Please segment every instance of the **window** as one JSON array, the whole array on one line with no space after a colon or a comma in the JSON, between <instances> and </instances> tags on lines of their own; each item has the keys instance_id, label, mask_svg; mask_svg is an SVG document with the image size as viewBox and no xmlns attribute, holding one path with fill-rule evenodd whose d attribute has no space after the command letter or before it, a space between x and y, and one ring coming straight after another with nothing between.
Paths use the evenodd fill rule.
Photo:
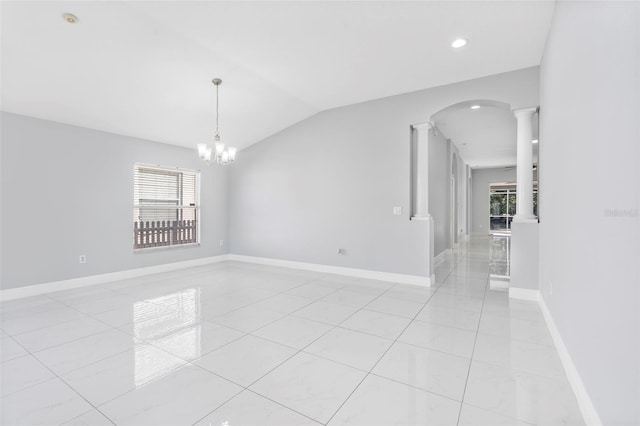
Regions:
<instances>
[{"instance_id":1,"label":"window","mask_svg":"<svg viewBox=\"0 0 640 426\"><path fill-rule=\"evenodd\" d=\"M199 193L200 173L196 171L140 164L136 163L134 167L134 192L133 225L134 239L133 246L134 250L162 247L181 246L199 243L199 218L200 214Z\"/></svg>"},{"instance_id":2,"label":"window","mask_svg":"<svg viewBox=\"0 0 640 426\"><path fill-rule=\"evenodd\" d=\"M516 213L516 183L494 183L490 185L490 200L489 204L490 212L490 231L510 231L513 218ZM537 215L537 182L533 181L533 197L534 209L533 213Z\"/></svg>"},{"instance_id":3,"label":"window","mask_svg":"<svg viewBox=\"0 0 640 426\"><path fill-rule=\"evenodd\" d=\"M516 212L516 195L515 184L509 185L501 185L491 184L490 189L490 231L503 231L510 230L513 217Z\"/></svg>"}]
</instances>

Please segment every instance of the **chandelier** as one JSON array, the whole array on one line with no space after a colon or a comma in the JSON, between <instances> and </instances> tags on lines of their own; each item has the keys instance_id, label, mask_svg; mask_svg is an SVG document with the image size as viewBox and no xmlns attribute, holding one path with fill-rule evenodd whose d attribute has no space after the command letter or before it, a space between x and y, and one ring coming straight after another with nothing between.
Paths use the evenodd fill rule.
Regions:
<instances>
[{"instance_id":1,"label":"chandelier","mask_svg":"<svg viewBox=\"0 0 640 426\"><path fill-rule=\"evenodd\" d=\"M214 78L212 81L216 88L216 130L213 144L201 143L197 145L199 157L209 165L216 164L227 165L235 160L237 149L236 147L225 147L224 143L221 142L219 132L219 115L218 111L219 91L219 87L222 83L222 80L218 78Z\"/></svg>"}]
</instances>

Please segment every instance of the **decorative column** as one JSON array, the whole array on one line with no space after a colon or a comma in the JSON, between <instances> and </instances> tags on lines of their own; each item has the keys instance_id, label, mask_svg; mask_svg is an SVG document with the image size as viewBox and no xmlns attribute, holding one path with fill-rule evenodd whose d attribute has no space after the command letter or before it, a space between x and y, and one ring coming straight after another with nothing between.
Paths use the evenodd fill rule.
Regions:
<instances>
[{"instance_id":1,"label":"decorative column","mask_svg":"<svg viewBox=\"0 0 640 426\"><path fill-rule=\"evenodd\" d=\"M428 175L429 169L428 164L429 160L428 153L428 133L431 127L430 123L413 125L414 137L414 143L413 150L414 158L413 162L414 210L412 213L412 219L417 220L425 219L431 217L429 210L429 188Z\"/></svg>"},{"instance_id":2,"label":"decorative column","mask_svg":"<svg viewBox=\"0 0 640 426\"><path fill-rule=\"evenodd\" d=\"M537 111L539 107L531 107L514 110L514 114L517 120L517 175L516 214L512 222L533 222L537 221L536 217L533 213L533 169L532 120L533 116Z\"/></svg>"},{"instance_id":3,"label":"decorative column","mask_svg":"<svg viewBox=\"0 0 640 426\"><path fill-rule=\"evenodd\" d=\"M413 125L412 167L413 203L411 215L411 221L422 221L426 222L426 233L425 237L428 244L428 250L426 254L426 262L427 268L426 285L430 286L435 284L434 256L434 223L429 211L429 157L428 152L429 146L428 142L429 136L429 132L434 127L429 123Z\"/></svg>"}]
</instances>

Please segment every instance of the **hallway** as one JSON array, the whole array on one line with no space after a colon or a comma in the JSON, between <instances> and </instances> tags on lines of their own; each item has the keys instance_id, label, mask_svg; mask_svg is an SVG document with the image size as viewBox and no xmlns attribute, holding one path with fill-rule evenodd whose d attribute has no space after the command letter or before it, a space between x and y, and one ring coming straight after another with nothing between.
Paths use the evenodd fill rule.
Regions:
<instances>
[{"instance_id":1,"label":"hallway","mask_svg":"<svg viewBox=\"0 0 640 426\"><path fill-rule=\"evenodd\" d=\"M440 300L445 300L447 322L441 323L456 327L465 327L476 332L470 370L466 383L463 407L467 404L521 420L525 424L551 425L562 424L584 424L582 417L540 310L535 302L510 299L503 281L509 270L509 258L510 236L494 235L486 238L476 237L465 243L436 268L437 290L424 309L433 313ZM483 423L479 411L471 424L513 424L508 421L501 423L497 418L487 417ZM465 424L463 415L459 424Z\"/></svg>"},{"instance_id":2,"label":"hallway","mask_svg":"<svg viewBox=\"0 0 640 426\"><path fill-rule=\"evenodd\" d=\"M184 424L213 425L387 425L391 424L442 425L578 425L584 423L537 304L508 299L506 291L489 291L489 238L476 238L463 244L436 267L437 285L431 289L297 270L228 262L11 301L2 302L2 423L8 425L45 424L135 425Z\"/></svg>"}]
</instances>

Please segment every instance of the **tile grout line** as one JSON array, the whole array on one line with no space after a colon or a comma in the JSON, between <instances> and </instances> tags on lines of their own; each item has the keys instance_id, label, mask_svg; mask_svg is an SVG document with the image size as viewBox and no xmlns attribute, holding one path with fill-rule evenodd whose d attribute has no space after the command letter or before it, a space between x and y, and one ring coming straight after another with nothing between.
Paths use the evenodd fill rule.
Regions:
<instances>
[{"instance_id":1,"label":"tile grout line","mask_svg":"<svg viewBox=\"0 0 640 426\"><path fill-rule=\"evenodd\" d=\"M7 333L7 337L11 338L15 342L27 352L27 354L20 357L12 358L16 359L27 356L32 356L35 360L52 373L54 377L35 384L11 393L9 395L28 389L46 382L57 378L75 393L88 403L91 407L97 411L113 424L116 425L108 416L98 408L134 390L130 390L102 403L97 406L93 404L88 400L78 391L73 387L58 374L54 371L39 358L35 355L39 352L46 350L89 337L105 332L110 330L104 330L99 332L84 336L74 340L49 347L36 352L32 352L14 339L11 335ZM61 303L71 309L81 313L86 317L91 318L102 323L111 329L122 333L133 338L137 338L125 332L90 315L80 311L72 306L52 298L49 295L45 294L46 297L54 301ZM186 362L186 364L173 369L161 377L165 377L167 374L171 374L189 365L200 368L209 373L235 384L236 383L228 379L181 358L179 357L175 357ZM63 374L67 374L80 369L119 355L127 351L131 350L131 348L127 349L96 361L90 364L78 368L65 373ZM166 353L172 356L174 355L154 345L146 340L138 338L138 339L147 344L149 344ZM64 421L69 421L93 411L89 410L73 418ZM238 340L250 334L242 331L245 334L234 341ZM284 293L289 290L285 290L270 297L272 297ZM241 391L222 404L224 404L242 392ZM32 331L44 329L49 327L42 327ZM294 287L293 289L305 284L304 283ZM58 324L62 324L68 321L65 321ZM225 346L233 342L228 342ZM215 348L212 352L220 348ZM253 302L257 303L263 300ZM163 305L155 305L161 307ZM215 408L218 409L221 405ZM143 299L146 301L149 299Z\"/></svg>"},{"instance_id":2,"label":"tile grout line","mask_svg":"<svg viewBox=\"0 0 640 426\"><path fill-rule=\"evenodd\" d=\"M211 371L202 366L190 362L190 364L203 370L211 374L213 374L238 386L242 387L242 391L236 394L214 409L195 421L193 426L210 415L239 395L244 391L248 391L272 401L291 411L293 411L308 418L313 421L315 420L293 409L256 392L248 388L302 351L297 349L297 351L254 381L247 386L242 385L227 378L217 373ZM252 333L276 322L290 315L291 314L285 314L285 315L248 333L235 340L213 350L207 353L208 354L212 353L225 346L249 335L258 338L270 341L271 340L252 334ZM320 281L323 277L310 280L276 294L271 297L282 294L283 294L292 289L300 287L315 281ZM313 300L308 304L303 306L291 312L293 312L302 309L316 302L318 300ZM318 337L316 340L322 337L333 329L329 329L327 332ZM335 289L337 290L328 294L332 294L338 291L340 289ZM274 343L283 344L276 342L272 342ZM259 303L259 301L253 303ZM290 346L284 345L282 345L288 347ZM241 330L233 329L239 331Z\"/></svg>"},{"instance_id":3,"label":"tile grout line","mask_svg":"<svg viewBox=\"0 0 640 426\"><path fill-rule=\"evenodd\" d=\"M273 323L272 322L261 327L247 334L256 337L260 338L285 346L289 347L293 349L297 349L297 351L289 357L287 358L247 386L245 389L270 400L273 400L253 390L249 389L249 387L254 385L254 384L291 359L297 355L303 352L307 354L346 366L351 368L355 368L353 367L318 355L304 352L304 348L305 349L323 337L327 334L338 328L343 328L338 326L362 310L368 305L376 300L387 292L393 288L397 287L397 283L390 286L362 307L357 309L351 314L346 318L337 324L331 324L319 321L312 320L307 318L302 318L307 320L312 321L331 326L331 328L303 347L299 349L288 346L281 343L270 340L257 335L251 334ZM321 297L304 306L297 309L279 319L273 322L278 321L284 317L293 316L293 318L300 318L302 317L296 317L292 314L312 304L322 300L323 298L335 293L339 291L345 287L343 286L335 291ZM298 412L298 411L281 403L277 403L280 405L293 411ZM202 418L197 421L199 421L211 414L219 408L218 406L216 409L207 414ZM336 304L329 302L323 302L326 303L341 306L345 305ZM305 417L309 418L314 421L318 422L318 421L307 416L303 414ZM314 281L318 281L322 279L321 278ZM362 370L356 368L357 370L364 371ZM356 280L357 282L362 280ZM322 424L321 422L318 423Z\"/></svg>"},{"instance_id":4,"label":"tile grout line","mask_svg":"<svg viewBox=\"0 0 640 426\"><path fill-rule=\"evenodd\" d=\"M335 329L338 328L338 324L330 324L318 321L315 321L327 325L331 325L332 327L324 333L319 336L315 339L300 349L294 348L292 349L297 349L297 352L296 352L268 371L248 385L245 389L270 400L273 400L253 390L249 389L252 386L266 376L278 368L291 359L304 351L308 347ZM301 413L296 410L281 403L277 403L284 407L297 413L301 414L310 419L320 424L324 424L319 421ZM323 296L318 299L305 306L300 308L293 311L289 314L285 315L285 317L292 316L295 318L292 314L318 301L327 296ZM217 407L195 422L194 425L198 422L210 415L214 412L221 407ZM346 318L339 323L339 324L347 320L364 308L358 309ZM273 323L272 322L261 327L248 334L256 337L263 338L252 334L250 334L257 331ZM382 296L389 289L387 289L370 301L367 305ZM333 362L337 362L323 357L319 357L327 360ZM337 289L336 291L326 295L334 294L341 289ZM278 342L273 342L276 343L283 345ZM395 287L394 285L389 288ZM329 303L328 301L323 303ZM302 319L310 320L306 318ZM310 355L318 356L314 354ZM224 378L228 381L229 379ZM337 306L342 306L341 304ZM338 363L344 365L346 364ZM280 319L284 318L284 317L280 318ZM273 321L275 322L279 320ZM272 340L266 339L270 341ZM290 346L284 345L288 347ZM354 367L348 366L352 368ZM206 371L210 371L205 369Z\"/></svg>"},{"instance_id":5,"label":"tile grout line","mask_svg":"<svg viewBox=\"0 0 640 426\"><path fill-rule=\"evenodd\" d=\"M489 291L489 274L486 278L485 291L482 300L482 305L474 338L474 341L466 377L465 384L462 395L460 407L456 424L457 426L459 425L465 398L471 369L473 362L473 358L477 341L485 303L487 294L487 291Z\"/></svg>"},{"instance_id":6,"label":"tile grout line","mask_svg":"<svg viewBox=\"0 0 640 426\"><path fill-rule=\"evenodd\" d=\"M400 337L406 330L415 320L415 319L425 308L429 302L437 292L440 286L436 289L423 304L422 308L419 309L410 321L402 330L389 346L369 370L361 380L342 403L334 412L327 422L323 425L328 425L331 421L342 408L349 400L366 379L369 375L373 374L372 372L376 367L382 359L397 342ZM445 279L451 274L452 270L450 270Z\"/></svg>"},{"instance_id":7,"label":"tile grout line","mask_svg":"<svg viewBox=\"0 0 640 426\"><path fill-rule=\"evenodd\" d=\"M395 289L402 288L400 284L395 283L386 288L379 294L367 303L356 310L346 318L336 324L329 324L307 318L307 320L329 325L332 327L302 348L297 350L295 353L246 387L240 386L243 390L234 395L202 418L204 418L212 413L233 399L245 390L246 390L260 396L260 394L248 388L263 378L277 368L304 350L327 334L337 329L344 329L360 333L383 338L382 336L377 336L363 331L349 329L341 325L344 324L343 323L358 313L364 310L369 305L386 294ZM410 320L398 335L391 343L384 353L380 357L378 360L368 372L355 367L349 366L340 362L329 359L319 355L311 354L312 355L324 359L362 371L366 373L364 377L329 420L329 423L332 419L358 388L369 375L379 376L372 372L382 359L386 355L393 345L397 343L399 338L404 332L414 321L418 321L417 316L427 308L427 305L436 293L447 293L445 292L439 292L444 283L448 278L455 271L458 266L465 258L465 255L457 261L456 265L447 274L444 281L438 285L434 291L429 296L425 302L423 302L421 307L413 317L414 318L406 318L383 312L373 311L382 314ZM297 318L292 314L306 307L319 301L340 306L350 306L337 303L324 301L323 299L344 289L344 288L350 284L344 284L341 288L336 288L331 292L316 299L308 298L310 302L288 313L284 314L280 317L250 332L239 330L243 335L208 352L203 355L207 355L248 335L271 341L272 340L253 334L257 331L287 317ZM298 288L311 283L323 280L326 277L320 276L321 277L311 278L293 287L291 287L276 293L264 299L257 300L249 304L230 311L231 312L257 304L273 298L279 295L287 295L304 298L304 296L298 296L294 294L286 293L293 289ZM166 374L171 374L176 371L189 365L195 366L232 383L234 382L222 376L193 363L193 361L186 360L174 355L160 347L152 343L152 341L138 338L142 342L149 344L181 360L185 361L184 365L177 367ZM106 325L111 329L116 330L130 336L130 334L125 332L119 327L115 327L96 318L92 315L98 315L102 313L114 311L121 308L112 309L94 314L88 314L77 309L63 301L57 300L46 295L49 299L62 304L70 308L79 312L84 316L89 317ZM79 394L82 398L86 400L83 396L46 365L30 351L25 349L27 354L33 356L38 362L42 364L64 383L75 392ZM261 396L279 405L304 416L314 421L317 421L289 407L263 395ZM144 300L160 308L170 309L174 312L179 312L182 310L174 310L165 306L151 302L147 299ZM104 330L69 342L65 342L59 345L51 346L54 347L58 346L98 334L109 330ZM92 365L96 363L120 354L129 350L131 350L131 348L126 349L126 350L94 362L88 365ZM133 296L126 293L122 293L109 289L105 289L105 291L110 291L116 294L123 294L128 297ZM483 310L486 297L486 287L484 294L483 292L481 315ZM212 324L219 325L209 319L202 319L199 323L206 321ZM88 401L87 402L99 412L104 415L99 409ZM478 335L478 330L476 330L476 335L474 341L474 351L475 349L475 345ZM238 330L223 324L219 324L220 325L231 329ZM357 283L363 281L363 279L359 279L352 282ZM8 337L15 341L12 336L7 333L7 337ZM112 399L113 400L125 394L122 394ZM245 288L241 288L236 291L241 291ZM282 345L283 344L275 341L273 342ZM99 405L101 406L107 403L108 401ZM143 283L139 285L145 285L149 283ZM224 293L225 294L231 294L234 292ZM283 312L274 311L280 314ZM247 287L247 289L254 288L252 287ZM77 417L87 414L84 413ZM42 350L50 349L48 347ZM404 299L396 299L400 301ZM23 346L16 342L21 347ZM436 393L433 393L437 395L442 396ZM105 415L107 419L111 420ZM442 326L448 326L443 324ZM84 368L85 366L78 368Z\"/></svg>"},{"instance_id":8,"label":"tile grout line","mask_svg":"<svg viewBox=\"0 0 640 426\"><path fill-rule=\"evenodd\" d=\"M161 377L165 377L169 374L173 374L179 370L188 366L192 366L202 370L209 374L212 374L243 389L223 402L210 412L206 414L201 418L196 420L195 424L206 417L211 414L224 405L246 390L250 390L248 388L225 377L219 374L209 370L193 362L198 360L186 360L174 355L146 340L140 339L146 343L151 345L185 362L185 364L177 367ZM208 352L205 356L233 343L251 334L241 330L226 326L227 325L218 324L208 320L201 320L206 321L216 325L226 327L244 334L236 339L234 339ZM114 397L111 399L100 404L102 406L135 390L136 389L132 389ZM258 300L246 306L237 309L240 309L268 299ZM284 290L283 292L277 293L269 297L270 298L284 293L289 290ZM272 322L275 322L285 317L281 317ZM291 410L291 407L282 406ZM282 362L286 362L289 358ZM266 326L272 323L270 323L265 325ZM253 337L259 337L258 335ZM161 378L157 378L155 381ZM295 288L300 286L296 286Z\"/></svg>"},{"instance_id":9,"label":"tile grout line","mask_svg":"<svg viewBox=\"0 0 640 426\"><path fill-rule=\"evenodd\" d=\"M65 420L63 421L67 422L90 412L94 409L104 416L105 418L115 426L117 426L115 422L104 413L96 406L93 404L83 395L72 386L53 370L47 365L43 362L30 351L26 348L23 347L28 353L32 357L45 368L51 372L55 377L49 379L39 383L20 390L20 391L25 390L41 384L51 380L58 379L72 391L85 401L92 409L88 410L73 418ZM13 393L20 392L17 391Z\"/></svg>"},{"instance_id":10,"label":"tile grout line","mask_svg":"<svg viewBox=\"0 0 640 426\"><path fill-rule=\"evenodd\" d=\"M234 384L242 388L242 390L229 398L219 405L212 411L208 413L200 419L196 420L195 424L215 411L225 404L227 403L237 396L245 390L248 390L248 388L227 378L209 370L199 365L193 363L193 360L186 360L182 358L176 356L146 340L138 338L142 341L153 346L162 351L183 361L185 361L185 364L177 367L171 370L162 376L152 381L153 382L165 377L170 374L172 374L188 366L192 366L196 368L200 369L208 373L208 374L212 374L224 380ZM91 403L82 395L72 387L70 385L54 372L51 370L53 374L54 374L62 381L68 386L82 397L88 403L107 418L110 421L115 425L117 425L112 420L101 411L100 411L98 407L101 407L112 401L136 390L137 389L132 389L116 396L96 406ZM245 337L250 334L240 330L234 329L235 330L246 334L242 336L238 337L238 338L226 343L220 347L216 348L206 354L211 353L240 339ZM126 350L119 353L95 362L89 365L91 365L96 363L118 355L126 351ZM278 293L271 297L284 293L284 292ZM261 301L257 301L253 303L258 303ZM291 410L290 406L285 408L287 408ZM38 359L41 364L43 362ZM77 369L84 368L85 367L81 367ZM49 369L46 365L44 366ZM206 319L202 321L207 321ZM214 324L216 324L212 322L208 321ZM84 413L80 415L87 414ZM111 327L115 329L115 327ZM135 338L135 336L131 336ZM265 300L267 299L262 299ZM232 327L227 327L230 328ZM129 350L131 349L126 349Z\"/></svg>"},{"instance_id":11,"label":"tile grout line","mask_svg":"<svg viewBox=\"0 0 640 426\"><path fill-rule=\"evenodd\" d=\"M67 344L71 343L90 337L103 333L110 330L109 329L117 331L131 337L138 339L159 349L163 349L152 343L148 340L129 334L120 328L125 326L118 327L114 326L95 317L94 315L98 315L107 312L111 312L120 308L115 309L97 313L92 315L83 312L76 309L73 305L69 305L63 302L59 301L61 303L70 309L71 309L82 314L84 318L90 318L108 327L108 329L89 334L67 341L54 345L43 348L32 352L25 347L21 343L20 346L24 349L30 354L36 358L35 354ZM222 324L216 323L208 319L203 319L194 325L200 324L205 321L215 325L226 327L239 332L243 333L245 334L234 341L239 339L250 333L243 330L238 329ZM53 327L64 324L75 320L71 320L65 321L49 326L42 327L32 330L20 333L14 335L17 336L24 334L33 332L43 330L50 327ZM129 348L117 353L101 359L87 365L92 365L98 362L103 361L112 357L120 354L125 352L131 348ZM143 301L153 304L158 307L167 310L166 306L165 306L151 302L147 299L143 299ZM251 305L268 299L269 298L257 301L245 306L244 306L234 310L242 309ZM13 340L17 343L19 342L13 337L15 336L7 333L7 336ZM273 294L275 295L268 297L272 298L289 290L285 290L284 292ZM86 367L87 366L83 366L63 374L67 374L78 369ZM275 322L283 318L282 317L272 321ZM176 313L179 311L168 309ZM208 353L218 349L218 347ZM184 361L189 362L188 359ZM271 324L270 323L264 326ZM50 296L44 295L48 297ZM163 350L164 352L168 352ZM172 355L171 353L168 354Z\"/></svg>"}]
</instances>

